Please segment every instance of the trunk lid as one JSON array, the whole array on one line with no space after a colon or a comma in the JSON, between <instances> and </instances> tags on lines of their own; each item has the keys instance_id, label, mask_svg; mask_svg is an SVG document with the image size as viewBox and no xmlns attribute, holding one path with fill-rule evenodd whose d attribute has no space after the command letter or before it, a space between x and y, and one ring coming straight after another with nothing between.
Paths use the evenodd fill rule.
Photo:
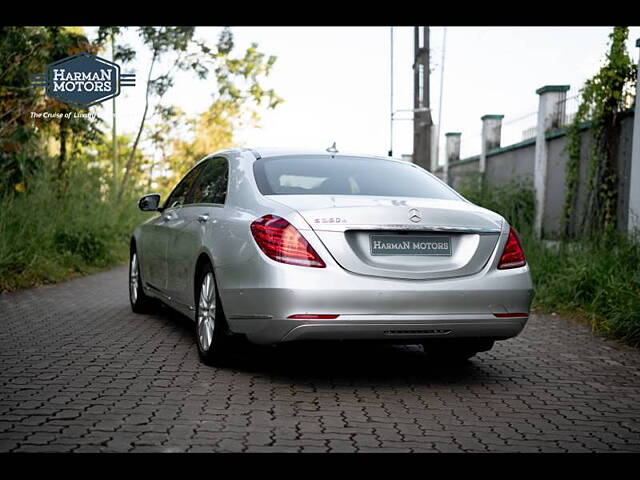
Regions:
<instances>
[{"instance_id":1,"label":"trunk lid","mask_svg":"<svg viewBox=\"0 0 640 480\"><path fill-rule=\"evenodd\" d=\"M486 265L498 242L503 222L502 217L488 210L463 201L417 198L394 198L375 196L341 195L276 195L269 198L297 210L318 236L337 263L350 272L372 276L408 279L440 279L471 275L478 272ZM425 246L446 247L433 250L419 250Z\"/></svg>"}]
</instances>

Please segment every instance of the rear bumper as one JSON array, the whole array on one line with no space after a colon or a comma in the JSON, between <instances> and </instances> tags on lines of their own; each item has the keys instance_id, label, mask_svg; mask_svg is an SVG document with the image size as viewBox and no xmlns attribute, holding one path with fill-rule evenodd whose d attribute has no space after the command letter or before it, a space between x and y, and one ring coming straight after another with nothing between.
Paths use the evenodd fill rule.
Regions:
<instances>
[{"instance_id":1,"label":"rear bumper","mask_svg":"<svg viewBox=\"0 0 640 480\"><path fill-rule=\"evenodd\" d=\"M330 257L326 257L327 268L309 268L277 263L257 255L248 262L216 268L216 277L223 308L231 331L244 334L252 342L266 344L301 340L328 339L394 340L401 344L436 337L477 337L510 338L520 333L528 318L497 318L494 314L529 312L534 292L528 266L506 270L491 268L491 262L478 274L450 279L434 280L409 280L374 277L350 273L332 263ZM340 315L335 319L290 319L290 315L319 314Z\"/></svg>"},{"instance_id":2,"label":"rear bumper","mask_svg":"<svg viewBox=\"0 0 640 480\"><path fill-rule=\"evenodd\" d=\"M346 315L334 320L268 319L241 319L243 332L253 343L269 344L294 341L315 340L383 340L401 343L418 343L426 339L441 338L485 338L504 339L513 337L519 334L525 326L527 318L497 318L487 315Z\"/></svg>"}]
</instances>

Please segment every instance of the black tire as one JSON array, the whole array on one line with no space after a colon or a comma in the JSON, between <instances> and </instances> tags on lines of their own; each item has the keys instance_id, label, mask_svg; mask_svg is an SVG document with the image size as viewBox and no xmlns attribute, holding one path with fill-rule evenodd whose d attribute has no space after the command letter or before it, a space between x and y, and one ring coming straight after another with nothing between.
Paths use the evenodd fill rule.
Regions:
<instances>
[{"instance_id":1,"label":"black tire","mask_svg":"<svg viewBox=\"0 0 640 480\"><path fill-rule=\"evenodd\" d=\"M151 297L147 296L144 292L142 286L142 279L139 262L135 245L132 245L130 253L129 270L129 296L131 308L134 313L149 313L153 311L157 308L157 301ZM135 278L135 288L133 284ZM134 274L134 267L136 271Z\"/></svg>"},{"instance_id":2,"label":"black tire","mask_svg":"<svg viewBox=\"0 0 640 480\"><path fill-rule=\"evenodd\" d=\"M195 300L195 311L196 315L195 330L195 338L200 359L205 364L211 366L222 366L228 359L232 339L221 304L214 273L211 264L206 263L196 277ZM205 279L209 275L212 290L210 297L206 299L207 295L202 296ZM210 331L204 324L205 317L212 322L213 327ZM216 305L211 316L211 305ZM210 335L210 340L207 340Z\"/></svg>"},{"instance_id":3,"label":"black tire","mask_svg":"<svg viewBox=\"0 0 640 480\"><path fill-rule=\"evenodd\" d=\"M494 340L490 339L450 339L450 340L434 342L424 343L422 345L426 355L430 359L455 362L465 361L476 355L477 353L490 350L494 344Z\"/></svg>"}]
</instances>

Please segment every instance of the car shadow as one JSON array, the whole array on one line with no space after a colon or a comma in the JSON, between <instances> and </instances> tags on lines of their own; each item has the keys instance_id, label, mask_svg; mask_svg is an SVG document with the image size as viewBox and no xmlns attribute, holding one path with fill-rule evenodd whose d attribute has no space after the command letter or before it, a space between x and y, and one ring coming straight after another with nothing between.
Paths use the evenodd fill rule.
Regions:
<instances>
[{"instance_id":1,"label":"car shadow","mask_svg":"<svg viewBox=\"0 0 640 480\"><path fill-rule=\"evenodd\" d=\"M235 350L224 367L254 375L258 374L269 375L274 382L280 380L285 383L299 382L319 384L323 383L353 385L372 384L401 385L421 383L462 383L466 384L485 381L488 373L475 358L453 363L434 359L426 355L421 346L415 345L400 345L365 342L327 341L325 342L303 342L282 344L272 347L263 347L245 343Z\"/></svg>"},{"instance_id":2,"label":"car shadow","mask_svg":"<svg viewBox=\"0 0 640 480\"><path fill-rule=\"evenodd\" d=\"M419 345L402 345L374 342L334 341L311 342L311 341L286 343L274 346L262 346L253 344L241 338L236 338L224 364L214 367L201 366L202 368L221 369L241 373L269 377L272 382L321 385L326 384L364 385L369 384L373 386L382 384L395 385L441 383L449 385L458 383L467 385L486 381L493 371L483 366L481 353L469 360L454 362L430 358ZM190 319L167 307L162 306L152 314L156 319L193 337L194 360L198 361L197 348L193 334L194 325Z\"/></svg>"}]
</instances>

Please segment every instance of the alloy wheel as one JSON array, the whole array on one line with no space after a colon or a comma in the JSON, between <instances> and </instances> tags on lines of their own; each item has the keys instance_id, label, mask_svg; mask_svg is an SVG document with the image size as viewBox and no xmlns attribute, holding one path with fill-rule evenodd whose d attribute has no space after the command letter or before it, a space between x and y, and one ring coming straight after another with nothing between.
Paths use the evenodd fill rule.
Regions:
<instances>
[{"instance_id":1,"label":"alloy wheel","mask_svg":"<svg viewBox=\"0 0 640 480\"><path fill-rule=\"evenodd\" d=\"M210 348L212 343L215 327L216 305L215 285L212 273L208 272L203 278L201 287L198 307L197 326L197 331L199 346L203 352L207 352Z\"/></svg>"},{"instance_id":2,"label":"alloy wheel","mask_svg":"<svg viewBox=\"0 0 640 480\"><path fill-rule=\"evenodd\" d=\"M131 303L135 305L138 297L139 275L139 271L137 258L137 254L134 252L131 259L130 274L130 295Z\"/></svg>"}]
</instances>

